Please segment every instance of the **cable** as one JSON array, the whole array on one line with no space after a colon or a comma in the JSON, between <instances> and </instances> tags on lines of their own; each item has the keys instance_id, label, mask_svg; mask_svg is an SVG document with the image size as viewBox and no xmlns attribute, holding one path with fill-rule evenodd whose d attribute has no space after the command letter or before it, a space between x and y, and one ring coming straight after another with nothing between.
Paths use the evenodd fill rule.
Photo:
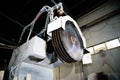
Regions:
<instances>
[{"instance_id":1,"label":"cable","mask_svg":"<svg viewBox=\"0 0 120 80\"><path fill-rule=\"evenodd\" d=\"M17 21L6 15L2 13L0 13L0 15L15 23L24 28L20 36L20 38L18 42L18 46L19 44L20 43L22 38L21 38L24 33L26 29L29 30L28 27L33 23L31 23L26 26L23 25ZM32 32L36 34L36 32L32 31ZM8 42L8 41L7 40L7 42ZM10 41L9 40L9 42L10 42Z\"/></svg>"},{"instance_id":2,"label":"cable","mask_svg":"<svg viewBox=\"0 0 120 80\"><path fill-rule=\"evenodd\" d=\"M30 27L30 31L28 36L27 41L29 40L31 33L34 27L34 25L37 20L41 15L43 12L47 11L46 6L44 6L38 13L35 18L34 18L32 22L25 26L20 36L18 43L18 46L20 44L24 33L25 33L26 29Z\"/></svg>"},{"instance_id":3,"label":"cable","mask_svg":"<svg viewBox=\"0 0 120 80\"><path fill-rule=\"evenodd\" d=\"M56 6L57 3L53 0L50 1L53 2Z\"/></svg>"},{"instance_id":4,"label":"cable","mask_svg":"<svg viewBox=\"0 0 120 80\"><path fill-rule=\"evenodd\" d=\"M1 40L4 41L9 44L13 45L17 45L17 44L4 38L0 37L0 42Z\"/></svg>"},{"instance_id":5,"label":"cable","mask_svg":"<svg viewBox=\"0 0 120 80\"><path fill-rule=\"evenodd\" d=\"M0 43L0 48L7 49L11 49L12 50L16 48L16 46L9 45L2 43Z\"/></svg>"},{"instance_id":6,"label":"cable","mask_svg":"<svg viewBox=\"0 0 120 80\"><path fill-rule=\"evenodd\" d=\"M30 38L30 36L34 27L34 24L32 24L30 28L30 30L29 34L27 38L27 43Z\"/></svg>"}]
</instances>

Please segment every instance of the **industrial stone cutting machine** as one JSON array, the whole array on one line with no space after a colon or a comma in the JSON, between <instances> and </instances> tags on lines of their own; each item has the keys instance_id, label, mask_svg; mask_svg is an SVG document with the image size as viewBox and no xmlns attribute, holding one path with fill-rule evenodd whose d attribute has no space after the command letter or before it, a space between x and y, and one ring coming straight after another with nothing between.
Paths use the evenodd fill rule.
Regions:
<instances>
[{"instance_id":1,"label":"industrial stone cutting machine","mask_svg":"<svg viewBox=\"0 0 120 80\"><path fill-rule=\"evenodd\" d=\"M9 80L16 80L14 79L20 80L24 80L28 78L26 77L29 73L31 76L31 80L53 80L53 69L63 64L64 63L71 63L79 61L81 61L82 58L85 52L86 46L86 42L84 37L78 25L75 20L65 13L63 9L62 3L61 2L57 4L55 3L54 7L47 6L43 6L43 7L36 16L31 23L24 27L23 31L20 38L20 42L25 31L29 26L30 30L27 40L26 41L26 42L19 46L15 49L14 50L8 67L9 71ZM45 26L43 30L41 30L41 32L34 36L30 39L30 36L36 21L37 21L41 14L45 12L47 12L47 14ZM59 15L55 15L55 9Z\"/></svg>"}]
</instances>

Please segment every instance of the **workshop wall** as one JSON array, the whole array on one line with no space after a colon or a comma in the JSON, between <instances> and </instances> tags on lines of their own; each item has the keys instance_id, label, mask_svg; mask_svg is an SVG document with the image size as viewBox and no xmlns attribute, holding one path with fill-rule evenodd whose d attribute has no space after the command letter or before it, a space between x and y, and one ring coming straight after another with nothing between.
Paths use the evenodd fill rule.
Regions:
<instances>
[{"instance_id":1,"label":"workshop wall","mask_svg":"<svg viewBox=\"0 0 120 80\"><path fill-rule=\"evenodd\" d=\"M86 29L86 31L85 29L83 33L86 39L87 45L87 47L92 46L97 44L102 43L106 41L120 37L120 14L119 14L115 16L101 22L93 26Z\"/></svg>"},{"instance_id":2,"label":"workshop wall","mask_svg":"<svg viewBox=\"0 0 120 80\"><path fill-rule=\"evenodd\" d=\"M54 80L84 80L84 74L83 76L82 66L80 64L82 63L79 62L78 62L71 64L65 63L59 67L55 68L54 71Z\"/></svg>"},{"instance_id":3,"label":"workshop wall","mask_svg":"<svg viewBox=\"0 0 120 80\"><path fill-rule=\"evenodd\" d=\"M119 14L120 8L120 4L119 0L109 0L111 1L107 3L98 8L87 14L83 16L78 19L77 20L78 23L81 29L83 29L82 31L84 36L85 36L87 43L87 47L89 47L105 42L113 39L118 38L120 37L120 12ZM115 48L99 52L96 54L92 55L92 63L90 64L84 65L82 66L81 62L74 63L72 64L68 64L66 63L61 66L54 69L54 80L82 80L86 79L88 75L92 73L105 72L107 74L115 73L116 75L120 75L120 62L119 64L120 58L120 47L116 47L118 48Z\"/></svg>"},{"instance_id":4,"label":"workshop wall","mask_svg":"<svg viewBox=\"0 0 120 80\"><path fill-rule=\"evenodd\" d=\"M94 73L103 72L107 74L111 74L114 73L119 76L120 76L120 68L119 70L120 66L120 61L119 63L120 59L120 50L119 52L120 48L120 47L118 47L116 48L104 51L99 52L98 54L92 55L92 61L93 63L85 65L84 65L83 69L84 67L84 75L87 77L89 74Z\"/></svg>"}]
</instances>

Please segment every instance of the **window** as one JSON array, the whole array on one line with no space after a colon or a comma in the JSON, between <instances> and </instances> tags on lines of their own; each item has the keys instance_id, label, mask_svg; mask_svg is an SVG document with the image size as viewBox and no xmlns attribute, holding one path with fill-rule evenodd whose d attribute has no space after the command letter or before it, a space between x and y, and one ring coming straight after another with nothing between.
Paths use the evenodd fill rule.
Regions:
<instances>
[{"instance_id":1,"label":"window","mask_svg":"<svg viewBox=\"0 0 120 80\"><path fill-rule=\"evenodd\" d=\"M2 70L0 70L0 80L3 80L4 75L4 71Z\"/></svg>"},{"instance_id":2,"label":"window","mask_svg":"<svg viewBox=\"0 0 120 80\"><path fill-rule=\"evenodd\" d=\"M120 43L118 39L116 39L106 42L107 49L110 49L120 46Z\"/></svg>"},{"instance_id":3,"label":"window","mask_svg":"<svg viewBox=\"0 0 120 80\"><path fill-rule=\"evenodd\" d=\"M105 50L115 48L120 46L120 38L116 38L118 39L114 39L110 41L105 42L101 44L96 45L88 48L87 49L90 53L91 54L99 53L101 50Z\"/></svg>"},{"instance_id":4,"label":"window","mask_svg":"<svg viewBox=\"0 0 120 80\"><path fill-rule=\"evenodd\" d=\"M94 52L93 47L91 47L89 48L86 49L91 53L89 54L94 54Z\"/></svg>"},{"instance_id":5,"label":"window","mask_svg":"<svg viewBox=\"0 0 120 80\"><path fill-rule=\"evenodd\" d=\"M97 53L102 50L106 50L106 45L103 43L95 46L94 47L95 53Z\"/></svg>"}]
</instances>

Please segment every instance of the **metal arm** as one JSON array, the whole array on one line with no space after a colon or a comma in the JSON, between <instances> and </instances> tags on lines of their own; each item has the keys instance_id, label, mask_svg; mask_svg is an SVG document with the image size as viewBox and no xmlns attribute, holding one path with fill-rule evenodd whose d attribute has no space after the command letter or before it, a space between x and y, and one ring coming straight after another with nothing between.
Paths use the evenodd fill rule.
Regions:
<instances>
[{"instance_id":1,"label":"metal arm","mask_svg":"<svg viewBox=\"0 0 120 80\"><path fill-rule=\"evenodd\" d=\"M61 2L57 4L54 2L56 4L52 7L45 5L47 6L43 6L42 10L41 8L40 10L36 16L33 20L32 22L25 26L22 32L19 40L18 45L20 44L24 33L25 33L26 29L30 27L30 31L28 36L27 41L29 40L31 33L34 27L34 25L36 22L40 17L42 13L47 12L48 12L48 16L47 14L48 18L46 19L50 19L50 22L54 20L54 12L53 11L57 9L58 10L60 14L64 12L63 9L62 3ZM47 21L44 29L48 28L47 27L46 25L48 24L48 20L45 21ZM41 30L40 34L41 33L42 33L47 30ZM53 0L52 1L53 3Z\"/></svg>"}]
</instances>

